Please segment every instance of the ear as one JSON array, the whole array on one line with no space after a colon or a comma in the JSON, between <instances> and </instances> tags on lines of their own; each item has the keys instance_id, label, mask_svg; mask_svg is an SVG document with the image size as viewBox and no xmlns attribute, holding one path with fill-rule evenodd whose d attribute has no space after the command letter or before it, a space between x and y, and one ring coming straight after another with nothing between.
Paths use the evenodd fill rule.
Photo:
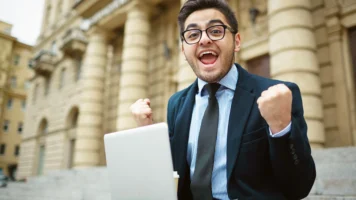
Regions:
<instances>
[{"instance_id":1,"label":"ear","mask_svg":"<svg viewBox=\"0 0 356 200\"><path fill-rule=\"evenodd\" d=\"M181 50L184 54L184 43L183 45L184 41L182 39L181 42Z\"/></svg>"},{"instance_id":2,"label":"ear","mask_svg":"<svg viewBox=\"0 0 356 200\"><path fill-rule=\"evenodd\" d=\"M235 47L234 51L237 52L240 50L241 42L240 38L240 34L238 33L236 34L235 35Z\"/></svg>"}]
</instances>

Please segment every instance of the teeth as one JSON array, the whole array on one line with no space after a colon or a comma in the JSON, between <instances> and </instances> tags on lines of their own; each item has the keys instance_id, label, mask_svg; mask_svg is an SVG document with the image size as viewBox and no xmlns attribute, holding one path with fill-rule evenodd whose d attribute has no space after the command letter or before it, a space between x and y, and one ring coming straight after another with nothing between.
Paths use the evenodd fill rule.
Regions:
<instances>
[{"instance_id":1,"label":"teeth","mask_svg":"<svg viewBox=\"0 0 356 200\"><path fill-rule=\"evenodd\" d=\"M207 54L211 54L215 56L217 56L217 54L215 52L211 51L204 51L206 52L202 52L199 57L201 58L202 56Z\"/></svg>"}]
</instances>

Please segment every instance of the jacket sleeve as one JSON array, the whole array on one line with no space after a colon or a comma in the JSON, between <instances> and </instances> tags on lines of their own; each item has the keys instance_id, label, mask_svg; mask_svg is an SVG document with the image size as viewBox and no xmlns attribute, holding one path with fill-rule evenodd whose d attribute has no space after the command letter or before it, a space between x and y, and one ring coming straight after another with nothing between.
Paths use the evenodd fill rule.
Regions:
<instances>
[{"instance_id":1,"label":"jacket sleeve","mask_svg":"<svg viewBox=\"0 0 356 200\"><path fill-rule=\"evenodd\" d=\"M174 129L175 119L176 115L177 99L175 95L174 95L169 99L167 109L167 122L169 130L169 136L171 140L174 134Z\"/></svg>"},{"instance_id":2,"label":"jacket sleeve","mask_svg":"<svg viewBox=\"0 0 356 200\"><path fill-rule=\"evenodd\" d=\"M300 91L297 85L293 83L288 83L287 86L291 89L293 97L292 104L292 126L290 132L282 137L276 138L269 137L270 155L271 162L274 175L277 181L278 187L281 188L285 196L289 199L301 199L306 197L309 193L314 183L316 175L315 163L311 155L311 150L307 135L307 125L305 119Z\"/></svg>"}]
</instances>

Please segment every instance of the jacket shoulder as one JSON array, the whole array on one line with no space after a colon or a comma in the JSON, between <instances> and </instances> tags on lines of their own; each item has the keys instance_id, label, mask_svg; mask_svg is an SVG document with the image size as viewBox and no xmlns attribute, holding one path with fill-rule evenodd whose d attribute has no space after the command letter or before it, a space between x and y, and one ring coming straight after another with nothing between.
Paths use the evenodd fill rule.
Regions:
<instances>
[{"instance_id":1,"label":"jacket shoulder","mask_svg":"<svg viewBox=\"0 0 356 200\"><path fill-rule=\"evenodd\" d=\"M181 99L187 96L187 94L192 88L194 84L193 82L193 84L186 88L173 94L169 99L167 109L167 121L169 129L169 133L172 134L173 134L174 130L173 131L174 124L178 109L179 108L181 103Z\"/></svg>"}]
</instances>

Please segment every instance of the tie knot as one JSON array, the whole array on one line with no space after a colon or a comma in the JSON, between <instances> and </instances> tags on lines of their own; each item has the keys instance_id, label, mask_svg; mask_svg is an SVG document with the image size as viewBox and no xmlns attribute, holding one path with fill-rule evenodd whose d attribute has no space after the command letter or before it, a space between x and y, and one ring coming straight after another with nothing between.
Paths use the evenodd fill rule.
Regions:
<instances>
[{"instance_id":1,"label":"tie knot","mask_svg":"<svg viewBox=\"0 0 356 200\"><path fill-rule=\"evenodd\" d=\"M220 84L218 83L209 83L205 86L209 94L209 97L215 96L216 93L220 86Z\"/></svg>"}]
</instances>

